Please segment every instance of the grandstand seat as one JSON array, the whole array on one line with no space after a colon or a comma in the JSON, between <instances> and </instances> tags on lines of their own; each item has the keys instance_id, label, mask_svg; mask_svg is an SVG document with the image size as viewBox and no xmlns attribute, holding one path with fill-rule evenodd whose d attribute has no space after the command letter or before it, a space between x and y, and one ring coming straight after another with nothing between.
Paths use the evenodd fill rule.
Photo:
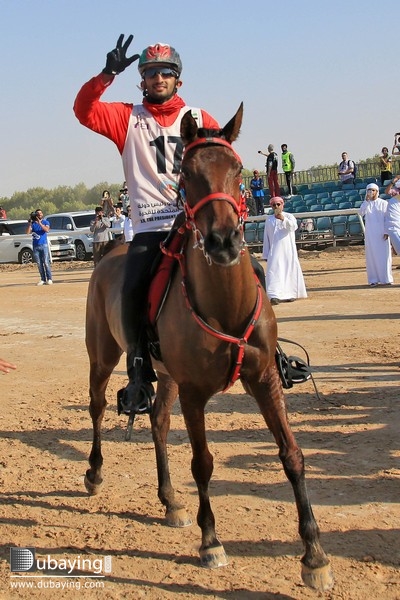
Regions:
<instances>
[{"instance_id":1,"label":"grandstand seat","mask_svg":"<svg viewBox=\"0 0 400 600\"><path fill-rule=\"evenodd\" d=\"M380 198L388 200L391 199L391 195L390 194L382 193L381 195L380 193Z\"/></svg>"},{"instance_id":2,"label":"grandstand seat","mask_svg":"<svg viewBox=\"0 0 400 600\"><path fill-rule=\"evenodd\" d=\"M312 212L320 212L324 210L323 206L320 204L313 204L309 207L309 211Z\"/></svg>"},{"instance_id":3,"label":"grandstand seat","mask_svg":"<svg viewBox=\"0 0 400 600\"><path fill-rule=\"evenodd\" d=\"M348 201L343 201L345 202L340 202L338 206L338 209L341 210L353 208L352 203Z\"/></svg>"},{"instance_id":4,"label":"grandstand seat","mask_svg":"<svg viewBox=\"0 0 400 600\"><path fill-rule=\"evenodd\" d=\"M297 195L293 195L289 201L294 202L292 201L301 200L299 201L303 202L303 196L300 194L295 194Z\"/></svg>"},{"instance_id":5,"label":"grandstand seat","mask_svg":"<svg viewBox=\"0 0 400 600\"><path fill-rule=\"evenodd\" d=\"M337 215L339 216L334 216L332 219L332 226L333 234L335 238L342 238L342 239L347 237L347 216L345 215Z\"/></svg>"},{"instance_id":6,"label":"grandstand seat","mask_svg":"<svg viewBox=\"0 0 400 600\"><path fill-rule=\"evenodd\" d=\"M332 229L332 223L331 218L326 216L321 216L323 217L318 217L316 220L316 229L321 232L326 231L331 231Z\"/></svg>"},{"instance_id":7,"label":"grandstand seat","mask_svg":"<svg viewBox=\"0 0 400 600\"><path fill-rule=\"evenodd\" d=\"M354 200L353 204L353 208L354 208L358 209L361 205L363 201L360 197L359 199Z\"/></svg>"},{"instance_id":8,"label":"grandstand seat","mask_svg":"<svg viewBox=\"0 0 400 600\"><path fill-rule=\"evenodd\" d=\"M303 193L303 192L307 193L309 191L309 187L308 184L300 184L296 186L296 188L298 193Z\"/></svg>"},{"instance_id":9,"label":"grandstand seat","mask_svg":"<svg viewBox=\"0 0 400 600\"><path fill-rule=\"evenodd\" d=\"M383 187L386 189L387 186L391 183L392 183L392 181L390 178L389 180L385 180L383 183Z\"/></svg>"},{"instance_id":10,"label":"grandstand seat","mask_svg":"<svg viewBox=\"0 0 400 600\"><path fill-rule=\"evenodd\" d=\"M331 198L328 191L322 191L317 193L317 200L321 203L323 203L322 200Z\"/></svg>"},{"instance_id":11,"label":"grandstand seat","mask_svg":"<svg viewBox=\"0 0 400 600\"><path fill-rule=\"evenodd\" d=\"M352 238L362 239L364 236L363 228L362 227L358 215L350 215L348 216L347 225L347 229L349 237Z\"/></svg>"},{"instance_id":12,"label":"grandstand seat","mask_svg":"<svg viewBox=\"0 0 400 600\"><path fill-rule=\"evenodd\" d=\"M375 183L376 185L377 181L377 178L375 177L365 177L363 180L364 184Z\"/></svg>"},{"instance_id":13,"label":"grandstand seat","mask_svg":"<svg viewBox=\"0 0 400 600\"><path fill-rule=\"evenodd\" d=\"M339 206L338 204L334 203L328 203L323 206L324 211L333 210L338 210Z\"/></svg>"},{"instance_id":14,"label":"grandstand seat","mask_svg":"<svg viewBox=\"0 0 400 600\"><path fill-rule=\"evenodd\" d=\"M309 210L305 204L299 204L295 206L294 205L292 212L294 214L302 213L307 212Z\"/></svg>"},{"instance_id":15,"label":"grandstand seat","mask_svg":"<svg viewBox=\"0 0 400 600\"><path fill-rule=\"evenodd\" d=\"M317 197L317 195L313 193L311 194L304 194L303 197L305 203L310 200L316 201Z\"/></svg>"},{"instance_id":16,"label":"grandstand seat","mask_svg":"<svg viewBox=\"0 0 400 600\"><path fill-rule=\"evenodd\" d=\"M365 181L361 181L355 185L355 189L359 190L364 188L365 190L367 183ZM373 181L369 183L374 183L377 181Z\"/></svg>"},{"instance_id":17,"label":"grandstand seat","mask_svg":"<svg viewBox=\"0 0 400 600\"><path fill-rule=\"evenodd\" d=\"M336 199L344 196L344 192L341 190L335 190L337 191L332 191L331 196L332 199Z\"/></svg>"},{"instance_id":18,"label":"grandstand seat","mask_svg":"<svg viewBox=\"0 0 400 600\"><path fill-rule=\"evenodd\" d=\"M323 184L324 189L327 189L331 191L337 190L339 189L338 184L338 182L332 181L328 181Z\"/></svg>"},{"instance_id":19,"label":"grandstand seat","mask_svg":"<svg viewBox=\"0 0 400 600\"><path fill-rule=\"evenodd\" d=\"M304 202L308 208L312 205L317 203L317 199L315 198L307 198Z\"/></svg>"},{"instance_id":20,"label":"grandstand seat","mask_svg":"<svg viewBox=\"0 0 400 600\"><path fill-rule=\"evenodd\" d=\"M326 204L332 203L332 200L330 196L326 197L324 197L320 199L318 199L320 204L324 206Z\"/></svg>"},{"instance_id":21,"label":"grandstand seat","mask_svg":"<svg viewBox=\"0 0 400 600\"><path fill-rule=\"evenodd\" d=\"M244 232L244 238L246 243L249 244L254 244L257 240L257 228L258 224L255 222L247 222L245 223Z\"/></svg>"},{"instance_id":22,"label":"grandstand seat","mask_svg":"<svg viewBox=\"0 0 400 600\"><path fill-rule=\"evenodd\" d=\"M349 190L351 191L346 191L344 196L347 200L351 200L351 198L356 197L358 198L359 196L359 191L357 190Z\"/></svg>"},{"instance_id":23,"label":"grandstand seat","mask_svg":"<svg viewBox=\"0 0 400 600\"><path fill-rule=\"evenodd\" d=\"M299 195L295 198L290 199L290 201L294 207L295 206L301 204L305 204L304 199L302 196Z\"/></svg>"},{"instance_id":24,"label":"grandstand seat","mask_svg":"<svg viewBox=\"0 0 400 600\"><path fill-rule=\"evenodd\" d=\"M342 191L352 190L355 189L354 184L352 183L347 183L349 184L343 183L341 187Z\"/></svg>"}]
</instances>

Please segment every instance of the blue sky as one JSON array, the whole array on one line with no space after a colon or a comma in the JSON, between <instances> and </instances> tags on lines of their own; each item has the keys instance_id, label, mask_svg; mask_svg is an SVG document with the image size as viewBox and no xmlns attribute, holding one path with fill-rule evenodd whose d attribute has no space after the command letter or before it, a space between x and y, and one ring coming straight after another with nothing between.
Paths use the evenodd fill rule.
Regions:
<instances>
[{"instance_id":1,"label":"blue sky","mask_svg":"<svg viewBox=\"0 0 400 600\"><path fill-rule=\"evenodd\" d=\"M113 48L120 33L135 34L131 53L140 52L145 46L159 41L173 45L180 53L183 63L181 95L187 103L207 110L223 125L231 118L243 99L245 112L241 135L235 146L246 168L264 169L264 159L256 153L272 142L278 150L284 142L295 155L297 169L336 162L344 149L356 161L380 152L382 146L392 147L395 132L400 131L397 30L400 14L400 1L382 5L370 0L347 0L340 4L326 0L244 1L232 0L150 0L0 0L2 142L0 152L0 198L36 186L48 188L82 182L90 187L101 181L123 182L121 159L113 143L81 126L71 111L75 96L83 83L102 70L107 52ZM137 68L135 63L119 76L103 98L108 101L142 102Z\"/></svg>"}]
</instances>

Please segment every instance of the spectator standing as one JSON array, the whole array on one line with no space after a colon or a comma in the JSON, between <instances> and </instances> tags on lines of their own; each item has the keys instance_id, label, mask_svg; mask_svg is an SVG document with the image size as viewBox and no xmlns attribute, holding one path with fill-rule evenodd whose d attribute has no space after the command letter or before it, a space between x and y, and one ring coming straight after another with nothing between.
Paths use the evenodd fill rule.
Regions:
<instances>
[{"instance_id":1,"label":"spectator standing","mask_svg":"<svg viewBox=\"0 0 400 600\"><path fill-rule=\"evenodd\" d=\"M1 205L0 207L0 219L7 219L7 216L6 211Z\"/></svg>"},{"instance_id":2,"label":"spectator standing","mask_svg":"<svg viewBox=\"0 0 400 600\"><path fill-rule=\"evenodd\" d=\"M253 177L250 182L250 188L254 199L256 204L257 214L262 216L264 213L264 202L263 204L264 197L264 193L263 188L264 186L262 177L259 174L258 170L253 170Z\"/></svg>"},{"instance_id":3,"label":"spectator standing","mask_svg":"<svg viewBox=\"0 0 400 600\"><path fill-rule=\"evenodd\" d=\"M121 203L121 207L123 212L126 213L129 206L129 198L128 189L125 181L122 189L120 189L119 202Z\"/></svg>"},{"instance_id":4,"label":"spectator standing","mask_svg":"<svg viewBox=\"0 0 400 600\"><path fill-rule=\"evenodd\" d=\"M342 160L339 164L338 171L338 175L342 184L349 184L354 183L354 170L355 166L353 161L348 159L348 155L346 152L342 152Z\"/></svg>"},{"instance_id":5,"label":"spectator standing","mask_svg":"<svg viewBox=\"0 0 400 600\"><path fill-rule=\"evenodd\" d=\"M124 224L123 239L124 243L130 243L133 239L133 226L131 216L131 208L128 206L126 213Z\"/></svg>"},{"instance_id":6,"label":"spectator standing","mask_svg":"<svg viewBox=\"0 0 400 600\"><path fill-rule=\"evenodd\" d=\"M40 208L31 213L26 233L32 233L33 256L35 261L38 266L39 273L41 278L37 285L40 286L45 284L49 285L53 285L51 268L50 263L51 259L47 236L50 229L50 222L43 218L43 213Z\"/></svg>"},{"instance_id":7,"label":"spectator standing","mask_svg":"<svg viewBox=\"0 0 400 600\"><path fill-rule=\"evenodd\" d=\"M160 242L165 239L179 210L176 203L183 146L180 136L180 124L185 113L191 111L199 126L208 129L219 129L218 123L204 110L187 106L178 93L181 83L182 62L177 50L167 44L157 43L147 47L141 53L126 57L133 38L131 34L124 42L124 35L120 35L115 48L107 54L106 64L102 72L83 85L76 98L74 106L75 114L82 124L113 141L121 154L129 193L134 236L128 250L122 296L122 317L127 343L127 368L130 384L119 393L120 402L130 412L141 412L149 410L154 391L152 383L156 378L148 351L145 313L148 288L151 280L151 265L160 251ZM102 102L100 98L117 76L137 60L141 80L140 86L143 93L143 103Z\"/></svg>"},{"instance_id":8,"label":"spectator standing","mask_svg":"<svg viewBox=\"0 0 400 600\"><path fill-rule=\"evenodd\" d=\"M117 239L121 238L123 234L124 222L126 217L122 212L120 207L116 206L114 216L110 218L111 225L113 237Z\"/></svg>"},{"instance_id":9,"label":"spectator standing","mask_svg":"<svg viewBox=\"0 0 400 600\"><path fill-rule=\"evenodd\" d=\"M245 200L248 213L248 216L256 216L257 214L256 202L252 195L251 190L247 189L246 189L244 193Z\"/></svg>"},{"instance_id":10,"label":"spectator standing","mask_svg":"<svg viewBox=\"0 0 400 600\"><path fill-rule=\"evenodd\" d=\"M382 147L382 153L379 159L379 162L381 174L381 185L384 185L385 181L392 179L393 176L391 170L391 165L392 159L388 152L388 147Z\"/></svg>"},{"instance_id":11,"label":"spectator standing","mask_svg":"<svg viewBox=\"0 0 400 600\"><path fill-rule=\"evenodd\" d=\"M365 249L367 278L370 286L384 285L393 283L392 269L392 258L388 232L386 226L386 214L388 205L387 201L379 197L379 188L377 184L372 183L367 185L365 199L359 209L359 214L365 218Z\"/></svg>"},{"instance_id":12,"label":"spectator standing","mask_svg":"<svg viewBox=\"0 0 400 600\"><path fill-rule=\"evenodd\" d=\"M399 155L400 155L400 132L397 132L395 135L395 141L392 150L392 155L396 156Z\"/></svg>"},{"instance_id":13,"label":"spectator standing","mask_svg":"<svg viewBox=\"0 0 400 600\"><path fill-rule=\"evenodd\" d=\"M109 230L111 223L109 219L104 214L102 205L95 208L95 218L90 223L90 230L93 234L93 256L94 266L96 266L104 255L105 247L110 238L109 237Z\"/></svg>"},{"instance_id":14,"label":"spectator standing","mask_svg":"<svg viewBox=\"0 0 400 600\"><path fill-rule=\"evenodd\" d=\"M306 298L307 296L304 280L298 257L295 239L295 232L298 227L296 218L292 214L284 212L284 201L282 197L271 198L270 204L273 209L274 213L266 218L265 224L262 256L267 262L266 282L267 294L272 304L275 305L281 302L289 302L299 298Z\"/></svg>"},{"instance_id":15,"label":"spectator standing","mask_svg":"<svg viewBox=\"0 0 400 600\"><path fill-rule=\"evenodd\" d=\"M295 159L292 153L288 151L287 144L282 144L281 146L282 154L281 158L282 162L282 168L285 175L288 192L288 198L291 198L293 194L293 180L295 165Z\"/></svg>"},{"instance_id":16,"label":"spectator standing","mask_svg":"<svg viewBox=\"0 0 400 600\"><path fill-rule=\"evenodd\" d=\"M108 218L109 218L113 217L115 213L114 204L109 191L108 190L104 190L102 194L102 198L100 202L100 206L102 207L104 216Z\"/></svg>"},{"instance_id":17,"label":"spectator standing","mask_svg":"<svg viewBox=\"0 0 400 600\"><path fill-rule=\"evenodd\" d=\"M392 197L388 201L388 205L386 215L386 229L389 235L390 241L396 254L400 257L400 175L396 176L384 191Z\"/></svg>"},{"instance_id":18,"label":"spectator standing","mask_svg":"<svg viewBox=\"0 0 400 600\"><path fill-rule=\"evenodd\" d=\"M268 154L263 153L261 150L257 152L267 157L266 164L265 169L266 167L267 180L271 198L280 195L280 188L278 180L278 155L274 151L274 147L271 143L268 146Z\"/></svg>"}]
</instances>

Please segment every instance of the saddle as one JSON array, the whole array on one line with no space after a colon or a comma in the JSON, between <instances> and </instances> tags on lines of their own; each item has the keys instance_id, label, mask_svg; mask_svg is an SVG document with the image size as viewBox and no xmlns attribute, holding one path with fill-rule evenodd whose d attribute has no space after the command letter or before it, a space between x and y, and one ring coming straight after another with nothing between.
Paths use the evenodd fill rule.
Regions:
<instances>
[{"instance_id":1,"label":"saddle","mask_svg":"<svg viewBox=\"0 0 400 600\"><path fill-rule=\"evenodd\" d=\"M169 291L172 277L178 264L175 256L181 252L184 241L184 229L180 227L178 228L173 228L162 245L162 252L153 266L153 275L148 294L147 315L148 329L149 349L152 356L157 360L161 361L162 359L159 343L155 330L157 319L161 311Z\"/></svg>"}]
</instances>

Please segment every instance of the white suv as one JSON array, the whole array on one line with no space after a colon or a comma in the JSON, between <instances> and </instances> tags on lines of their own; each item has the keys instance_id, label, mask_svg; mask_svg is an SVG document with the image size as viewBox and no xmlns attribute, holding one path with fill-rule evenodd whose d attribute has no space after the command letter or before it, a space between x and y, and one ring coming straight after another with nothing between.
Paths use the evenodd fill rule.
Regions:
<instances>
[{"instance_id":1,"label":"white suv","mask_svg":"<svg viewBox=\"0 0 400 600\"><path fill-rule=\"evenodd\" d=\"M95 210L89 211L81 211L58 213L47 215L45 218L50 222L51 232L58 231L67 232L73 239L75 245L76 255L76 259L81 261L90 259L93 254L93 235L90 231L90 223L95 217Z\"/></svg>"},{"instance_id":2,"label":"white suv","mask_svg":"<svg viewBox=\"0 0 400 600\"><path fill-rule=\"evenodd\" d=\"M25 233L29 222L21 220L0 220L0 263L14 263L27 264L33 262L32 235ZM71 260L75 258L75 248L71 237L66 234L54 234L50 231L47 235L52 260Z\"/></svg>"}]
</instances>

